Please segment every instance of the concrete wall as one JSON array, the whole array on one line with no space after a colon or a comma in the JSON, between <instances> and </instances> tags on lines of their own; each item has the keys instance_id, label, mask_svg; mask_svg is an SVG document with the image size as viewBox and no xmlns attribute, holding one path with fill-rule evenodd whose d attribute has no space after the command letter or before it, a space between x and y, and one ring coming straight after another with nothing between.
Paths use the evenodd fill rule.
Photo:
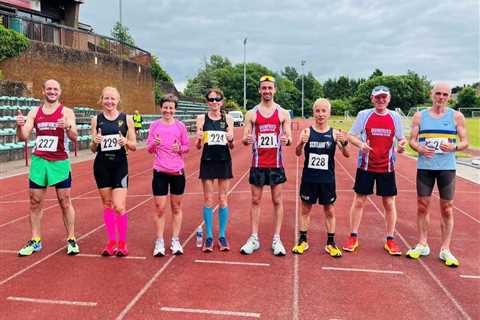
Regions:
<instances>
[{"instance_id":1,"label":"concrete wall","mask_svg":"<svg viewBox=\"0 0 480 320\"><path fill-rule=\"evenodd\" d=\"M44 81L51 78L58 80L62 86L62 102L69 107L78 106L89 106L99 109L97 102L104 86L115 86L120 90L122 110L131 113L137 109L142 113L155 113L154 92L154 84L149 67L112 56L60 47L55 45L31 41L31 47L19 57L5 60L0 63L0 67L6 80L14 80L24 82L28 88L31 88L34 97L41 99L41 88Z\"/></svg>"}]
</instances>

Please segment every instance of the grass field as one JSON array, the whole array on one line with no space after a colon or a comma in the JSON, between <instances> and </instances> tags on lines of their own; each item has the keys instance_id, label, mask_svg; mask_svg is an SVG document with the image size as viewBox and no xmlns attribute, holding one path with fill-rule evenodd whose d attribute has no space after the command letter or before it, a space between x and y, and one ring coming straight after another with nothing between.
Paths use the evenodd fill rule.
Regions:
<instances>
[{"instance_id":1,"label":"grass field","mask_svg":"<svg viewBox=\"0 0 480 320\"><path fill-rule=\"evenodd\" d=\"M466 118L466 124L469 143L470 148L476 149L480 149L480 118ZM354 120L354 117L350 120L345 120L344 116L332 116L330 120L330 125L335 128L340 128L346 131L350 130ZM408 146L407 147L406 151L409 155L417 157L417 153ZM468 154L462 152L458 152L457 157L467 158L472 156ZM406 131L407 140L409 133L409 128L404 128Z\"/></svg>"}]
</instances>

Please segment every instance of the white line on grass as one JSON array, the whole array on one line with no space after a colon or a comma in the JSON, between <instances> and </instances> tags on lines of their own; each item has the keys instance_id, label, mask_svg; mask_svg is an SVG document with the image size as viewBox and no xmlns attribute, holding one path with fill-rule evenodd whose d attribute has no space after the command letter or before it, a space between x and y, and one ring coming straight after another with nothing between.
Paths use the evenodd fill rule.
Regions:
<instances>
[{"instance_id":1,"label":"white line on grass","mask_svg":"<svg viewBox=\"0 0 480 320\"><path fill-rule=\"evenodd\" d=\"M120 313L115 319L119 320L123 319L127 314L147 291L153 284L156 280L163 272L174 260L177 256L174 255L167 260L167 261L152 277L142 288L135 296ZM241 177L230 190L227 194L228 196L234 190L243 179L249 171L251 169L247 169ZM181 246L185 247L186 245L196 234L197 226L195 228ZM214 210L218 207L218 203L217 206L212 210ZM200 225L204 224L202 222Z\"/></svg>"},{"instance_id":2,"label":"white line on grass","mask_svg":"<svg viewBox=\"0 0 480 320\"><path fill-rule=\"evenodd\" d=\"M211 260L201 260L198 259L193 261L197 263L216 264L236 265L252 266L256 266L267 267L271 265L268 263L261 263L245 262L231 261Z\"/></svg>"},{"instance_id":3,"label":"white line on grass","mask_svg":"<svg viewBox=\"0 0 480 320\"><path fill-rule=\"evenodd\" d=\"M201 314L221 315L224 316L243 317L256 318L260 318L260 313L245 312L229 311L221 310L199 309L184 308L166 307L161 307L160 311L171 312L196 313Z\"/></svg>"},{"instance_id":4,"label":"white line on grass","mask_svg":"<svg viewBox=\"0 0 480 320\"><path fill-rule=\"evenodd\" d=\"M381 270L371 269L351 268L330 267L329 267L322 267L323 270L339 271L350 272L356 272L375 273L394 274L402 274L403 276L403 272L399 271Z\"/></svg>"},{"instance_id":5,"label":"white line on grass","mask_svg":"<svg viewBox=\"0 0 480 320\"><path fill-rule=\"evenodd\" d=\"M55 304L70 305L86 307L93 307L97 306L97 302L87 302L77 301L57 300L41 299L22 297L9 296L6 300L15 301L28 302L32 303L49 304Z\"/></svg>"}]
</instances>

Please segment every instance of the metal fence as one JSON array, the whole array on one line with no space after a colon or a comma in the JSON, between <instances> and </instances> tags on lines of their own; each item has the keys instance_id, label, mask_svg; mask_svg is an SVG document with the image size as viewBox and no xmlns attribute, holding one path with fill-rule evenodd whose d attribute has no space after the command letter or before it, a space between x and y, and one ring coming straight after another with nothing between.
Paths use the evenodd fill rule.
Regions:
<instances>
[{"instance_id":1,"label":"metal fence","mask_svg":"<svg viewBox=\"0 0 480 320\"><path fill-rule=\"evenodd\" d=\"M149 52L141 49L121 42L112 38L81 30L65 26L52 23L45 23L34 21L29 19L6 13L0 13L0 24L7 28L12 29L25 35L28 39L42 42L51 43L61 46L84 51L95 52L111 55L130 60L140 64L147 65L151 64L151 56Z\"/></svg>"}]
</instances>

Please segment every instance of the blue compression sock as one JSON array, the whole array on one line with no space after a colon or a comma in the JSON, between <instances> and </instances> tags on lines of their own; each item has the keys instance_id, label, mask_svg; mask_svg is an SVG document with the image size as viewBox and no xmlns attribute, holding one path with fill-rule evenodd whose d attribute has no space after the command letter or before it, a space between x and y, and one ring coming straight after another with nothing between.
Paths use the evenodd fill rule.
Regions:
<instances>
[{"instance_id":1,"label":"blue compression sock","mask_svg":"<svg viewBox=\"0 0 480 320\"><path fill-rule=\"evenodd\" d=\"M209 238L213 238L213 232L212 228L213 222L213 212L212 208L204 207L203 210L203 216L205 224L206 232L206 237Z\"/></svg>"},{"instance_id":2,"label":"blue compression sock","mask_svg":"<svg viewBox=\"0 0 480 320\"><path fill-rule=\"evenodd\" d=\"M228 214L229 212L228 207L223 207L225 208L219 208L219 214L218 212L219 218L219 236L221 237L225 237L225 233L228 222Z\"/></svg>"}]
</instances>

